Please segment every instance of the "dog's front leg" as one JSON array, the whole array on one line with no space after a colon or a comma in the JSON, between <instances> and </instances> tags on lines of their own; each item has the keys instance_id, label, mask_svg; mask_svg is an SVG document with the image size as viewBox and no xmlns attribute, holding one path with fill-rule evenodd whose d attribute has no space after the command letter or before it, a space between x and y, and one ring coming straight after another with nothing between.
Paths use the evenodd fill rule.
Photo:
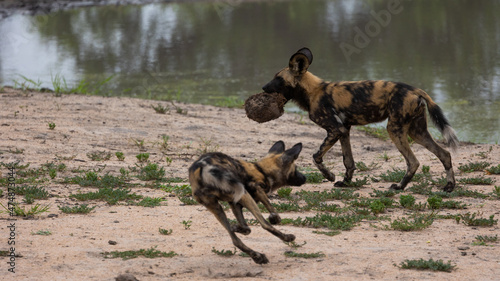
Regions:
<instances>
[{"instance_id":1,"label":"dog's front leg","mask_svg":"<svg viewBox=\"0 0 500 281\"><path fill-rule=\"evenodd\" d=\"M231 226L232 231L246 235L250 234L251 230L248 226L244 218L242 210L243 206L241 204L232 202L231 201L230 206L238 222L237 226L236 224Z\"/></svg>"},{"instance_id":2,"label":"dog's front leg","mask_svg":"<svg viewBox=\"0 0 500 281\"><path fill-rule=\"evenodd\" d=\"M323 163L323 158L324 156L328 151L338 140L340 136L339 134L328 129L327 130L327 136L320 147L318 151L313 155L314 163L319 170L326 179L330 181L335 181L335 176L332 172L327 169Z\"/></svg>"},{"instance_id":3,"label":"dog's front leg","mask_svg":"<svg viewBox=\"0 0 500 281\"><path fill-rule=\"evenodd\" d=\"M256 189L255 198L256 196L257 202L262 202L265 207L269 212L270 214L268 218L269 222L274 225L281 223L281 219L279 215L275 209L271 204L267 195L264 191L260 186L258 186L254 189Z\"/></svg>"}]
</instances>

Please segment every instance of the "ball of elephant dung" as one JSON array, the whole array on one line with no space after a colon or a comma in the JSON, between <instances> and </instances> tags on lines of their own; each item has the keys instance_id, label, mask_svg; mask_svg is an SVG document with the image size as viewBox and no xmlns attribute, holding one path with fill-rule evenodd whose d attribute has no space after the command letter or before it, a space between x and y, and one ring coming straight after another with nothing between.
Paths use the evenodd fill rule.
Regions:
<instances>
[{"instance_id":1,"label":"ball of elephant dung","mask_svg":"<svg viewBox=\"0 0 500 281\"><path fill-rule=\"evenodd\" d=\"M270 121L279 118L284 112L284 106L287 101L285 97L281 94L277 93L260 93L250 96L245 102L245 109L247 117L257 122L261 123Z\"/></svg>"}]
</instances>

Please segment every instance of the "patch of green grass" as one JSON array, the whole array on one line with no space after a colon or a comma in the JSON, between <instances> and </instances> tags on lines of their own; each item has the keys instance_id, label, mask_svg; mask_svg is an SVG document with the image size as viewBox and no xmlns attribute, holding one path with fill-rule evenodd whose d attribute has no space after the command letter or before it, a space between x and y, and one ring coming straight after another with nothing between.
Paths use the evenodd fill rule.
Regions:
<instances>
[{"instance_id":1,"label":"patch of green grass","mask_svg":"<svg viewBox=\"0 0 500 281\"><path fill-rule=\"evenodd\" d=\"M423 214L421 215L416 215L413 217L413 221L411 221L406 218L400 218L395 220L390 223L390 227L386 227L385 229L387 230L391 229L393 230L406 231L415 231L422 230L430 226L434 221L434 214L427 215Z\"/></svg>"},{"instance_id":2,"label":"patch of green grass","mask_svg":"<svg viewBox=\"0 0 500 281\"><path fill-rule=\"evenodd\" d=\"M172 234L173 230L172 232L172 229L166 230L168 229L165 229L159 228L159 233L163 235L168 235Z\"/></svg>"},{"instance_id":3,"label":"patch of green grass","mask_svg":"<svg viewBox=\"0 0 500 281\"><path fill-rule=\"evenodd\" d=\"M400 193L404 191L393 190L391 189L388 190L384 190L380 191L381 190L372 189L373 193L370 193L370 196L373 197L392 197Z\"/></svg>"},{"instance_id":4,"label":"patch of green grass","mask_svg":"<svg viewBox=\"0 0 500 281\"><path fill-rule=\"evenodd\" d=\"M164 178L165 174L165 172L164 168L159 166L158 164L152 163L148 163L148 164L140 168L139 174L138 177L140 180L147 181L155 180L160 181Z\"/></svg>"},{"instance_id":5,"label":"patch of green grass","mask_svg":"<svg viewBox=\"0 0 500 281\"><path fill-rule=\"evenodd\" d=\"M414 196L410 195L401 195L399 201L400 205L405 208L410 209L414 207L415 205L416 200Z\"/></svg>"},{"instance_id":6,"label":"patch of green grass","mask_svg":"<svg viewBox=\"0 0 500 281\"><path fill-rule=\"evenodd\" d=\"M200 138L201 142L200 147L201 148L197 149L198 154L200 155L211 152L218 152L219 150L219 145L214 143L212 139Z\"/></svg>"},{"instance_id":7,"label":"patch of green grass","mask_svg":"<svg viewBox=\"0 0 500 281\"><path fill-rule=\"evenodd\" d=\"M473 242L472 245L488 246L487 242L488 243L497 243L498 241L498 235L492 236L484 235L486 236L479 235L475 237L476 241Z\"/></svg>"},{"instance_id":8,"label":"patch of green grass","mask_svg":"<svg viewBox=\"0 0 500 281\"><path fill-rule=\"evenodd\" d=\"M25 206L21 207L17 204L11 209L9 209L2 204L0 202L0 206L1 206L6 210L1 212L0 213L13 213L15 216L28 217L40 214L46 212L48 212L50 208L50 205L43 205L37 204L28 209L27 210Z\"/></svg>"},{"instance_id":9,"label":"patch of green grass","mask_svg":"<svg viewBox=\"0 0 500 281\"><path fill-rule=\"evenodd\" d=\"M481 161L483 162L472 162L465 165L461 165L457 168L461 171L465 173L469 173L477 171L482 171L484 170L492 164L487 162Z\"/></svg>"},{"instance_id":10,"label":"patch of green grass","mask_svg":"<svg viewBox=\"0 0 500 281\"><path fill-rule=\"evenodd\" d=\"M33 232L30 234L35 235L48 236L52 234L53 233L49 230L40 230L36 232Z\"/></svg>"},{"instance_id":11,"label":"patch of green grass","mask_svg":"<svg viewBox=\"0 0 500 281\"><path fill-rule=\"evenodd\" d=\"M375 200L371 202L369 206L370 210L374 213L372 214L379 214L385 212L386 207L385 207L384 203L383 203L379 200Z\"/></svg>"},{"instance_id":12,"label":"patch of green grass","mask_svg":"<svg viewBox=\"0 0 500 281\"><path fill-rule=\"evenodd\" d=\"M271 205L275 208L278 213L285 212L297 212L301 211L301 208L298 203L294 202L281 202L279 203L271 203Z\"/></svg>"},{"instance_id":13,"label":"patch of green grass","mask_svg":"<svg viewBox=\"0 0 500 281\"><path fill-rule=\"evenodd\" d=\"M56 124L52 122L50 122L49 121L48 126L50 130L54 130L56 126Z\"/></svg>"},{"instance_id":14,"label":"patch of green grass","mask_svg":"<svg viewBox=\"0 0 500 281\"><path fill-rule=\"evenodd\" d=\"M151 249L145 249L125 251L121 251L103 252L102 254L104 258L121 258L125 260L136 258L140 256L142 256L146 258L171 257L177 256L178 254L172 251L168 252L164 252L157 250L156 251L157 246L153 247L149 248Z\"/></svg>"},{"instance_id":15,"label":"patch of green grass","mask_svg":"<svg viewBox=\"0 0 500 281\"><path fill-rule=\"evenodd\" d=\"M24 195L25 197L24 199L25 203L30 204L34 203L35 199L48 199L49 195L49 194L45 189L44 187L33 186L23 185L19 185L14 188L14 193L15 193L19 195Z\"/></svg>"},{"instance_id":16,"label":"patch of green grass","mask_svg":"<svg viewBox=\"0 0 500 281\"><path fill-rule=\"evenodd\" d=\"M430 208L433 209L440 209L442 204L442 200L444 200L440 197L435 195L430 197L427 200L428 203Z\"/></svg>"},{"instance_id":17,"label":"patch of green grass","mask_svg":"<svg viewBox=\"0 0 500 281\"><path fill-rule=\"evenodd\" d=\"M283 254L287 257L298 258L304 258L308 259L313 258L318 258L325 257L325 254L321 252L309 253L299 253L292 251L287 251Z\"/></svg>"},{"instance_id":18,"label":"patch of green grass","mask_svg":"<svg viewBox=\"0 0 500 281\"><path fill-rule=\"evenodd\" d=\"M330 231L311 231L316 234L320 234L329 236L333 236L337 235L341 233L342 232L337 230L334 230Z\"/></svg>"},{"instance_id":19,"label":"patch of green grass","mask_svg":"<svg viewBox=\"0 0 500 281\"><path fill-rule=\"evenodd\" d=\"M220 256L226 256L224 257L232 256L236 254L236 249L233 250L235 251L227 250L218 250L213 247L212 248L212 252Z\"/></svg>"},{"instance_id":20,"label":"patch of green grass","mask_svg":"<svg viewBox=\"0 0 500 281\"><path fill-rule=\"evenodd\" d=\"M163 106L160 104L156 105L158 106L151 105L151 106L155 111L156 113L161 114L165 114L171 109L167 106Z\"/></svg>"},{"instance_id":21,"label":"patch of green grass","mask_svg":"<svg viewBox=\"0 0 500 281\"><path fill-rule=\"evenodd\" d=\"M487 169L486 170L487 173L490 174L496 174L496 175L500 174L500 163L499 165L491 167Z\"/></svg>"},{"instance_id":22,"label":"patch of green grass","mask_svg":"<svg viewBox=\"0 0 500 281\"><path fill-rule=\"evenodd\" d=\"M467 204L464 203L459 201L449 200L447 201L442 201L441 204L441 208L448 209L467 209Z\"/></svg>"},{"instance_id":23,"label":"patch of green grass","mask_svg":"<svg viewBox=\"0 0 500 281\"><path fill-rule=\"evenodd\" d=\"M70 207L68 206L62 206L64 207L58 206L58 207L63 213L72 214L85 214L89 213L96 208L96 206L92 207L88 207L88 205L86 204L82 204L82 205Z\"/></svg>"},{"instance_id":24,"label":"patch of green grass","mask_svg":"<svg viewBox=\"0 0 500 281\"><path fill-rule=\"evenodd\" d=\"M107 174L100 176L98 172L92 171L88 171L82 176L77 176L70 178L65 178L63 183L68 183L77 184L83 187L93 187L104 188L123 187L127 185L123 176L119 177Z\"/></svg>"},{"instance_id":25,"label":"patch of green grass","mask_svg":"<svg viewBox=\"0 0 500 281\"><path fill-rule=\"evenodd\" d=\"M401 169L396 169L396 168L391 171L387 170L386 173L382 173L379 177L386 182L400 182L403 178L406 173L406 171ZM411 181L422 182L420 181L424 180L425 176L424 174L416 173L413 177Z\"/></svg>"},{"instance_id":26,"label":"patch of green grass","mask_svg":"<svg viewBox=\"0 0 500 281\"><path fill-rule=\"evenodd\" d=\"M500 199L500 186L494 186L493 190L492 195L498 199Z\"/></svg>"},{"instance_id":27,"label":"patch of green grass","mask_svg":"<svg viewBox=\"0 0 500 281\"><path fill-rule=\"evenodd\" d=\"M160 203L166 200L163 198L144 197L141 201L138 202L134 205L140 206L153 208L154 207L159 206L162 204Z\"/></svg>"},{"instance_id":28,"label":"patch of green grass","mask_svg":"<svg viewBox=\"0 0 500 281\"><path fill-rule=\"evenodd\" d=\"M362 172L365 171L369 171L374 169L378 167L379 165L379 164L372 162L368 167L364 162L360 161L355 163L356 169Z\"/></svg>"},{"instance_id":29,"label":"patch of green grass","mask_svg":"<svg viewBox=\"0 0 500 281\"><path fill-rule=\"evenodd\" d=\"M187 205L198 205L199 203L195 200L192 198L188 196L182 196L180 197L177 198L184 204Z\"/></svg>"},{"instance_id":30,"label":"patch of green grass","mask_svg":"<svg viewBox=\"0 0 500 281\"><path fill-rule=\"evenodd\" d=\"M352 187L356 188L361 187L368 184L368 177L364 177L363 179L356 179L355 181L345 182L346 187Z\"/></svg>"},{"instance_id":31,"label":"patch of green grass","mask_svg":"<svg viewBox=\"0 0 500 281\"><path fill-rule=\"evenodd\" d=\"M137 155L136 156L137 160L141 163L144 163L148 161L150 154L148 153L141 153Z\"/></svg>"},{"instance_id":32,"label":"patch of green grass","mask_svg":"<svg viewBox=\"0 0 500 281\"><path fill-rule=\"evenodd\" d=\"M354 194L354 190L348 189L339 189L333 188L329 190L324 190L320 192L316 191L307 191L303 190L296 193L298 200L303 200L307 202L310 201L317 201L322 202L330 200L349 200L354 199L359 197L359 194Z\"/></svg>"},{"instance_id":33,"label":"patch of green grass","mask_svg":"<svg viewBox=\"0 0 500 281\"><path fill-rule=\"evenodd\" d=\"M97 200L105 200L108 204L113 205L117 204L118 201L133 200L140 199L143 197L134 193L130 193L131 191L130 189L120 188L116 189L108 188L100 188L97 192L79 193L70 195L70 198L74 198L80 201Z\"/></svg>"},{"instance_id":34,"label":"patch of green grass","mask_svg":"<svg viewBox=\"0 0 500 281\"><path fill-rule=\"evenodd\" d=\"M279 196L281 198L289 198L291 193L292 189L291 187L284 187L277 190L278 197Z\"/></svg>"},{"instance_id":35,"label":"patch of green grass","mask_svg":"<svg viewBox=\"0 0 500 281\"><path fill-rule=\"evenodd\" d=\"M125 159L124 153L122 152L116 152L115 155L119 161L124 161Z\"/></svg>"},{"instance_id":36,"label":"patch of green grass","mask_svg":"<svg viewBox=\"0 0 500 281\"><path fill-rule=\"evenodd\" d=\"M498 221L494 219L494 215L492 215L488 218L477 218L477 217L482 215L482 213L481 212L469 213L469 212L465 214L459 214L456 219L457 223L461 220L465 225L470 226L477 226L486 227L496 225Z\"/></svg>"},{"instance_id":37,"label":"patch of green grass","mask_svg":"<svg viewBox=\"0 0 500 281\"><path fill-rule=\"evenodd\" d=\"M458 182L465 184L480 185L490 185L494 183L494 180L490 178L486 178L482 176L480 177L466 178L458 179Z\"/></svg>"},{"instance_id":38,"label":"patch of green grass","mask_svg":"<svg viewBox=\"0 0 500 281\"><path fill-rule=\"evenodd\" d=\"M111 158L111 154L110 152L102 151L94 151L96 152L91 152L87 153L87 157L93 161L106 161L110 159Z\"/></svg>"},{"instance_id":39,"label":"patch of green grass","mask_svg":"<svg viewBox=\"0 0 500 281\"><path fill-rule=\"evenodd\" d=\"M183 220L182 223L184 226L184 227L186 230L189 229L192 224L192 221L190 220Z\"/></svg>"},{"instance_id":40,"label":"patch of green grass","mask_svg":"<svg viewBox=\"0 0 500 281\"><path fill-rule=\"evenodd\" d=\"M408 260L408 259L400 263L400 267L404 269L430 270L435 271L451 272L457 266L451 264L449 260L446 264L442 260L434 261L433 259L425 260L421 259L417 260Z\"/></svg>"},{"instance_id":41,"label":"patch of green grass","mask_svg":"<svg viewBox=\"0 0 500 281\"><path fill-rule=\"evenodd\" d=\"M315 228L320 228L325 227L332 230L350 230L355 226L362 220L366 218L366 216L360 215L351 215L347 214L343 215L342 214L332 215L328 213L321 214L317 214L313 217L307 217L303 219L299 217L295 219L290 219L288 220L282 219L282 224L290 224L298 226L309 226Z\"/></svg>"},{"instance_id":42,"label":"patch of green grass","mask_svg":"<svg viewBox=\"0 0 500 281\"><path fill-rule=\"evenodd\" d=\"M319 172L307 172L309 173L304 173L304 175L306 178L306 183L321 183L324 179L323 175Z\"/></svg>"}]
</instances>

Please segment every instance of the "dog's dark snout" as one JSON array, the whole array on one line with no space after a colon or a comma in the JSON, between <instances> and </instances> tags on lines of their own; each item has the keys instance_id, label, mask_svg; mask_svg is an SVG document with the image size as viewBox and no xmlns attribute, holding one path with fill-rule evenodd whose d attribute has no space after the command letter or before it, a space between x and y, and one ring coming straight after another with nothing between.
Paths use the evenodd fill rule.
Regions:
<instances>
[{"instance_id":1,"label":"dog's dark snout","mask_svg":"<svg viewBox=\"0 0 500 281\"><path fill-rule=\"evenodd\" d=\"M306 177L301 173L297 171L296 171L294 175L290 178L288 184L294 186L300 186L306 183Z\"/></svg>"}]
</instances>

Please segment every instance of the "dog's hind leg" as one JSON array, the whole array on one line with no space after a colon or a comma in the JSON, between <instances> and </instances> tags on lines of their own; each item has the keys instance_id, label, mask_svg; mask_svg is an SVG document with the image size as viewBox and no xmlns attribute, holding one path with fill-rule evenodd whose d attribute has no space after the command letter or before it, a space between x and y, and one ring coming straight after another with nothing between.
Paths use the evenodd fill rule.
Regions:
<instances>
[{"instance_id":1,"label":"dog's hind leg","mask_svg":"<svg viewBox=\"0 0 500 281\"><path fill-rule=\"evenodd\" d=\"M267 258L264 254L256 252L245 245L236 235L232 230L230 224L224 211L222 207L218 202L217 198L213 196L206 196L200 199L200 203L204 205L208 210L214 214L218 221L222 224L229 234L231 238L234 245L239 249L247 254L253 259L255 263L260 264L265 264L269 262ZM246 192L245 195L250 196Z\"/></svg>"},{"instance_id":2,"label":"dog's hind leg","mask_svg":"<svg viewBox=\"0 0 500 281\"><path fill-rule=\"evenodd\" d=\"M335 143L339 140L340 136L341 135L336 132L331 132L331 131L327 129L327 136L321 145L318 151L313 155L314 163L319 170L326 179L330 181L335 181L335 176L332 172L327 169L323 163L323 157Z\"/></svg>"},{"instance_id":3,"label":"dog's hind leg","mask_svg":"<svg viewBox=\"0 0 500 281\"><path fill-rule=\"evenodd\" d=\"M295 240L295 236L292 234L284 234L272 226L269 222L265 220L258 207L257 204L249 194L245 193L239 202L242 205L248 209L255 217L259 222L264 229L268 231L282 240L286 242L290 242Z\"/></svg>"},{"instance_id":4,"label":"dog's hind leg","mask_svg":"<svg viewBox=\"0 0 500 281\"><path fill-rule=\"evenodd\" d=\"M343 158L344 165L346 169L345 175L343 181L339 181L334 184L334 186L339 187L343 187L347 185L345 184L349 182L352 180L353 174L356 168L355 167L355 163L353 158L351 146L350 141L350 137L349 130L347 134L343 134L340 140L342 148Z\"/></svg>"},{"instance_id":5,"label":"dog's hind leg","mask_svg":"<svg viewBox=\"0 0 500 281\"><path fill-rule=\"evenodd\" d=\"M389 188L402 191L411 180L419 167L419 163L417 159L411 150L408 141L407 134L407 130L405 126L398 124L394 122L389 118L387 128L387 130L391 139L394 143L405 159L407 165L407 169L406 173L400 183L394 184Z\"/></svg>"},{"instance_id":6,"label":"dog's hind leg","mask_svg":"<svg viewBox=\"0 0 500 281\"><path fill-rule=\"evenodd\" d=\"M442 190L449 192L453 191L455 184L455 180L451 157L450 153L446 150L436 143L428 131L427 126L427 121L425 115L426 114L422 114L412 122L410 126L409 133L410 137L417 143L423 146L431 152L436 155L443 165L445 169L447 176L447 183Z\"/></svg>"},{"instance_id":7,"label":"dog's hind leg","mask_svg":"<svg viewBox=\"0 0 500 281\"><path fill-rule=\"evenodd\" d=\"M236 224L231 226L232 231L247 235L251 233L251 229L250 229L245 221L242 210L242 204L230 202L230 206L238 222L237 226Z\"/></svg>"}]
</instances>

